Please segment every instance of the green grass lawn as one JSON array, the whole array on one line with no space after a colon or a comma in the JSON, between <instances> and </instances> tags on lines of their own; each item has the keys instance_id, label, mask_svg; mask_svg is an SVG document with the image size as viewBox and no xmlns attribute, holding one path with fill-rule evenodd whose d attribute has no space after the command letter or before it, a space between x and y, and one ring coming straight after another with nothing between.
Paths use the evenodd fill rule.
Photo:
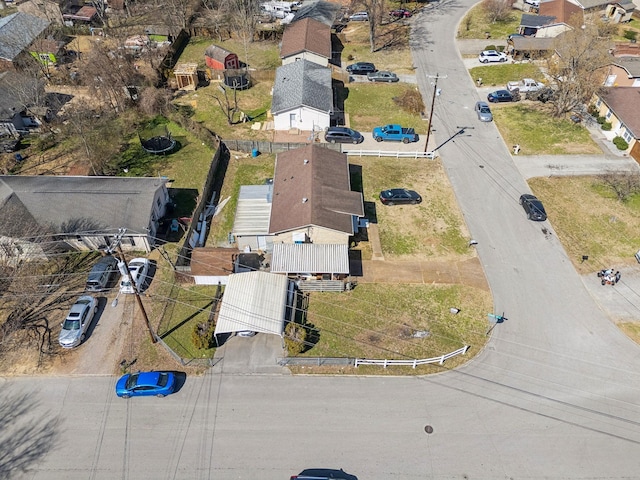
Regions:
<instances>
[{"instance_id":1,"label":"green grass lawn","mask_svg":"<svg viewBox=\"0 0 640 480\"><path fill-rule=\"evenodd\" d=\"M457 34L457 38L464 39L486 39L486 32L489 32L491 38L496 39L505 39L510 34L516 32L520 24L522 12L514 9L508 20L501 22L490 23L481 3L479 3L467 13L461 22Z\"/></svg>"},{"instance_id":2,"label":"green grass lawn","mask_svg":"<svg viewBox=\"0 0 640 480\"><path fill-rule=\"evenodd\" d=\"M219 243L226 243L228 234L232 231L239 192L241 185L256 185L263 184L266 179L273 177L275 162L275 155L262 154L256 158L248 155L244 155L237 158L232 154L225 177L226 179L220 194L220 199L230 197L229 201L221 212L212 221L206 244L211 247Z\"/></svg>"},{"instance_id":3,"label":"green grass lawn","mask_svg":"<svg viewBox=\"0 0 640 480\"><path fill-rule=\"evenodd\" d=\"M251 67L259 69L274 69L281 65L281 60L279 56L279 48L277 42L265 41L258 41L247 43L246 50L243 42L239 40L232 40L218 41L210 38L202 37L192 37L181 55L178 63L197 63L200 69L205 67L204 54L207 47L214 44L236 54L241 62L245 62Z\"/></svg>"},{"instance_id":4,"label":"green grass lawn","mask_svg":"<svg viewBox=\"0 0 640 480\"><path fill-rule=\"evenodd\" d=\"M529 181L532 190L543 201L549 217L559 238L578 271L584 273L592 271L598 265L635 264L634 254L640 244L640 194L635 195L623 203L617 200L610 189L606 188L597 177L540 177ZM589 255L589 262L581 262L582 255Z\"/></svg>"},{"instance_id":5,"label":"green grass lawn","mask_svg":"<svg viewBox=\"0 0 640 480\"><path fill-rule=\"evenodd\" d=\"M466 345L472 345L471 354L476 353L486 341L487 313L492 311L490 292L465 287L455 286L359 284L353 291L342 293L311 293L307 321L319 330L319 339L316 345L304 352L302 356L328 356L388 359L429 358L444 354ZM454 316L448 311L453 304L462 311ZM424 338L412 338L414 332L428 332ZM382 369L376 368L377 373L382 373Z\"/></svg>"},{"instance_id":6,"label":"green grass lawn","mask_svg":"<svg viewBox=\"0 0 640 480\"><path fill-rule=\"evenodd\" d=\"M520 102L508 104L492 104L492 109L494 120L506 144L511 145L519 144L523 155L548 154L554 155L571 154L596 154L601 152L598 146L593 142L588 131L582 126L564 118L553 118L544 105L536 102Z\"/></svg>"},{"instance_id":7,"label":"green grass lawn","mask_svg":"<svg viewBox=\"0 0 640 480\"><path fill-rule=\"evenodd\" d=\"M475 82L481 77L484 86L494 86L502 88L506 86L507 82L520 80L524 78L531 78L544 83L545 78L537 65L531 63L513 64L505 64L490 66L480 66L469 69L469 73Z\"/></svg>"},{"instance_id":8,"label":"green grass lawn","mask_svg":"<svg viewBox=\"0 0 640 480\"><path fill-rule=\"evenodd\" d=\"M345 111L349 113L352 128L363 131L370 131L376 126L392 123L415 128L417 133L422 134L426 133L426 122L421 119L419 115L412 114L402 110L393 102L393 97L400 95L405 89L416 89L417 87L405 84L393 84L352 83L344 85L346 90Z\"/></svg>"}]
</instances>

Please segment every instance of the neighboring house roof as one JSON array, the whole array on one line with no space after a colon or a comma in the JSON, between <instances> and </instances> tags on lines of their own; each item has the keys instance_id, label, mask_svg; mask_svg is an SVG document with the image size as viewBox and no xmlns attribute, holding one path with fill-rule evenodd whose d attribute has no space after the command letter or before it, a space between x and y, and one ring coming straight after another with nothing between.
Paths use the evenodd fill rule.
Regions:
<instances>
[{"instance_id":1,"label":"neighboring house roof","mask_svg":"<svg viewBox=\"0 0 640 480\"><path fill-rule=\"evenodd\" d=\"M299 21L305 18L312 18L326 25L331 26L334 24L342 7L341 4L324 1L319 1L311 3L306 3L298 9L291 23Z\"/></svg>"},{"instance_id":2,"label":"neighboring house roof","mask_svg":"<svg viewBox=\"0 0 640 480\"><path fill-rule=\"evenodd\" d=\"M205 56L211 58L220 62L220 63L224 63L224 62L228 56L234 53L216 45L210 45L205 51Z\"/></svg>"},{"instance_id":3,"label":"neighboring house roof","mask_svg":"<svg viewBox=\"0 0 640 480\"><path fill-rule=\"evenodd\" d=\"M269 231L269 223L272 206L273 185L250 185L248 186L241 186L238 198L233 229L233 233L238 236L249 235L267 235Z\"/></svg>"},{"instance_id":4,"label":"neighboring house roof","mask_svg":"<svg viewBox=\"0 0 640 480\"><path fill-rule=\"evenodd\" d=\"M636 57L618 57L613 60L612 64L616 65L624 69L630 77L640 77L640 58Z\"/></svg>"},{"instance_id":5,"label":"neighboring house roof","mask_svg":"<svg viewBox=\"0 0 640 480\"><path fill-rule=\"evenodd\" d=\"M527 14L523 14L521 19L520 26L532 28L538 28L556 23L556 17L552 16L536 15Z\"/></svg>"},{"instance_id":6,"label":"neighboring house roof","mask_svg":"<svg viewBox=\"0 0 640 480\"><path fill-rule=\"evenodd\" d=\"M91 21L92 18L97 15L97 10L95 7L84 5L78 10L74 13L63 13L63 18L67 19L84 21L87 22Z\"/></svg>"},{"instance_id":7,"label":"neighboring house roof","mask_svg":"<svg viewBox=\"0 0 640 480\"><path fill-rule=\"evenodd\" d=\"M555 38L547 38L525 37L514 37L509 41L513 46L514 50L521 51L543 51L552 49Z\"/></svg>"},{"instance_id":8,"label":"neighboring house roof","mask_svg":"<svg viewBox=\"0 0 640 480\"><path fill-rule=\"evenodd\" d=\"M303 59L277 68L274 85L271 112L275 114L304 106L328 113L333 110L333 94L330 69L307 60Z\"/></svg>"},{"instance_id":9,"label":"neighboring house roof","mask_svg":"<svg viewBox=\"0 0 640 480\"><path fill-rule=\"evenodd\" d=\"M0 58L12 61L36 39L51 23L47 20L21 12L18 12L0 19Z\"/></svg>"},{"instance_id":10,"label":"neighboring house roof","mask_svg":"<svg viewBox=\"0 0 640 480\"><path fill-rule=\"evenodd\" d=\"M307 18L293 23L286 27L283 36L280 57L284 58L306 51L311 52L326 58L331 58L331 35L330 26L324 24L311 18Z\"/></svg>"},{"instance_id":11,"label":"neighboring house roof","mask_svg":"<svg viewBox=\"0 0 640 480\"><path fill-rule=\"evenodd\" d=\"M227 248L205 247L199 247L192 250L190 266L192 276L227 276L233 273L233 256L238 254L237 250Z\"/></svg>"},{"instance_id":12,"label":"neighboring house roof","mask_svg":"<svg viewBox=\"0 0 640 480\"><path fill-rule=\"evenodd\" d=\"M635 11L636 7L635 3L631 0L623 0L619 2L614 2L616 3L628 12Z\"/></svg>"},{"instance_id":13,"label":"neighboring house roof","mask_svg":"<svg viewBox=\"0 0 640 480\"><path fill-rule=\"evenodd\" d=\"M273 244L272 260L270 269L272 273L322 273L345 274L349 274L349 256L347 244L319 244L315 243L287 244Z\"/></svg>"},{"instance_id":14,"label":"neighboring house roof","mask_svg":"<svg viewBox=\"0 0 640 480\"><path fill-rule=\"evenodd\" d=\"M348 160L345 154L311 144L311 145L277 154L274 177L273 202L270 221L269 232L274 234L311 226L317 226L349 234L353 233L352 215L362 216L364 213L362 193L351 191Z\"/></svg>"},{"instance_id":15,"label":"neighboring house roof","mask_svg":"<svg viewBox=\"0 0 640 480\"><path fill-rule=\"evenodd\" d=\"M57 232L66 233L112 230L122 227L126 228L132 233L146 234L149 223L156 191L166 183L166 178L100 177L64 176L0 176L0 184L7 186L39 225L51 225ZM0 198L0 206L5 203L6 196ZM0 218L7 213L0 208Z\"/></svg>"},{"instance_id":16,"label":"neighboring house roof","mask_svg":"<svg viewBox=\"0 0 640 480\"><path fill-rule=\"evenodd\" d=\"M44 85L42 81L30 76L26 76L14 71L0 72L0 120L9 120L29 106L33 104L38 97L40 93L44 92ZM21 88L15 88L18 84Z\"/></svg>"},{"instance_id":17,"label":"neighboring house roof","mask_svg":"<svg viewBox=\"0 0 640 480\"><path fill-rule=\"evenodd\" d=\"M617 3L610 0L574 0L576 4L577 4L586 10L599 7L604 7L612 3Z\"/></svg>"},{"instance_id":18,"label":"neighboring house roof","mask_svg":"<svg viewBox=\"0 0 640 480\"><path fill-rule=\"evenodd\" d=\"M554 16L559 23L568 23L572 16L578 14L583 16L583 11L581 7L567 0L552 0L548 1L541 1L539 8L539 15Z\"/></svg>"},{"instance_id":19,"label":"neighboring house roof","mask_svg":"<svg viewBox=\"0 0 640 480\"><path fill-rule=\"evenodd\" d=\"M289 280L286 276L266 272L256 271L230 275L223 295L214 333L215 335L246 330L282 336L284 328L288 286Z\"/></svg>"},{"instance_id":20,"label":"neighboring house roof","mask_svg":"<svg viewBox=\"0 0 640 480\"><path fill-rule=\"evenodd\" d=\"M602 90L599 97L617 117L619 121L623 123L636 139L640 139L640 89L635 87L610 87Z\"/></svg>"}]
</instances>

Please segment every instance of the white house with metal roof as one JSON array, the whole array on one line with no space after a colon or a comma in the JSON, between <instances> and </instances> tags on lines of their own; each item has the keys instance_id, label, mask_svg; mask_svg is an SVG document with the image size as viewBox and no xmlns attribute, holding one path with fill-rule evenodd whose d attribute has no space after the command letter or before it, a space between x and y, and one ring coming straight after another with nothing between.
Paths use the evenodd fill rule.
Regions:
<instances>
[{"instance_id":1,"label":"white house with metal roof","mask_svg":"<svg viewBox=\"0 0 640 480\"><path fill-rule=\"evenodd\" d=\"M271 112L273 116L275 130L285 130L296 129L304 131L321 131L330 126L330 119L333 112L333 95L331 75L331 70L302 58L301 60L279 67L276 71L273 93Z\"/></svg>"},{"instance_id":2,"label":"white house with metal roof","mask_svg":"<svg viewBox=\"0 0 640 480\"><path fill-rule=\"evenodd\" d=\"M223 295L214 333L216 337L222 334L243 331L251 331L282 336L284 332L284 328L287 305L291 303L289 292L290 281L286 276L260 271L230 275Z\"/></svg>"},{"instance_id":3,"label":"white house with metal roof","mask_svg":"<svg viewBox=\"0 0 640 480\"><path fill-rule=\"evenodd\" d=\"M109 246L120 228L127 229L121 245L124 250L150 251L155 244L160 219L164 216L170 199L166 185L168 179L155 177L150 178L79 176L0 176L0 226L20 218L22 222L32 222L54 234L62 243L79 250L97 250Z\"/></svg>"}]
</instances>

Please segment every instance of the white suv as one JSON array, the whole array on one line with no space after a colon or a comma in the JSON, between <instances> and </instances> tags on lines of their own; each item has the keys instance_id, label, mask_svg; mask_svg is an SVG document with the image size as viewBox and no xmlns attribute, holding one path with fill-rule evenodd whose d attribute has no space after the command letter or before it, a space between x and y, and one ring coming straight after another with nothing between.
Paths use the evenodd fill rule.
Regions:
<instances>
[{"instance_id":1,"label":"white suv","mask_svg":"<svg viewBox=\"0 0 640 480\"><path fill-rule=\"evenodd\" d=\"M495 50L487 50L479 53L478 59L481 63L498 62L503 62L507 61L507 56L505 53L499 52Z\"/></svg>"}]
</instances>

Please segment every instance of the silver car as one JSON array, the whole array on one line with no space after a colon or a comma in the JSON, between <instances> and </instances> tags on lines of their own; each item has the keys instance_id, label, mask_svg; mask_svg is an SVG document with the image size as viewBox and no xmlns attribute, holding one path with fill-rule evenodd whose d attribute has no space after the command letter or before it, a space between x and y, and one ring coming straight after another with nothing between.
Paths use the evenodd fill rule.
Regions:
<instances>
[{"instance_id":1,"label":"silver car","mask_svg":"<svg viewBox=\"0 0 640 480\"><path fill-rule=\"evenodd\" d=\"M72 307L63 324L59 336L59 344L64 348L73 348L78 346L84 340L86 332L98 308L97 301L93 296L86 295L78 298Z\"/></svg>"},{"instance_id":2,"label":"silver car","mask_svg":"<svg viewBox=\"0 0 640 480\"><path fill-rule=\"evenodd\" d=\"M491 122L493 119L491 111L489 106L486 102L478 101L475 106L475 110L477 114L479 120L485 122Z\"/></svg>"}]
</instances>

